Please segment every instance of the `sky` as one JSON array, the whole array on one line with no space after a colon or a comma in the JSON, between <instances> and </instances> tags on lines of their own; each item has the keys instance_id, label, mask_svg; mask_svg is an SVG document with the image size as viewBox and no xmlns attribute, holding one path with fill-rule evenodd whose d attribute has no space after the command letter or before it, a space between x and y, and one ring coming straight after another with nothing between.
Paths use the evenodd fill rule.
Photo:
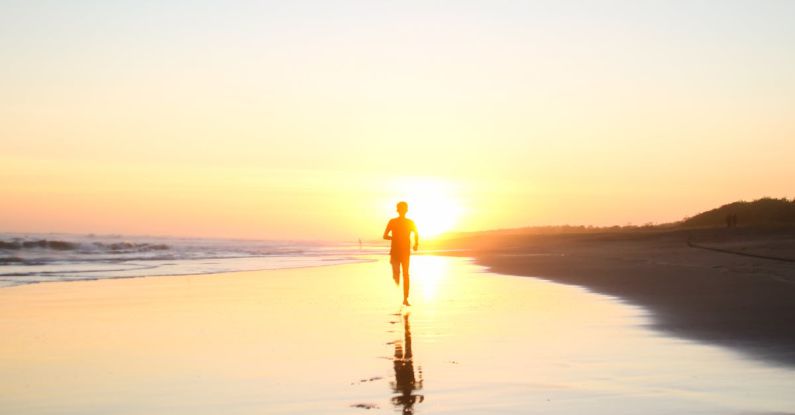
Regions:
<instances>
[{"instance_id":1,"label":"sky","mask_svg":"<svg viewBox=\"0 0 795 415\"><path fill-rule=\"evenodd\" d=\"M292 1L288 2L116 1L2 1L0 13L0 232L112 233L274 239L366 240L379 238L397 200L407 200L422 232L429 236L447 230L466 231L540 225L622 225L669 222L737 200L795 196L795 1L489 1Z\"/></svg>"}]
</instances>

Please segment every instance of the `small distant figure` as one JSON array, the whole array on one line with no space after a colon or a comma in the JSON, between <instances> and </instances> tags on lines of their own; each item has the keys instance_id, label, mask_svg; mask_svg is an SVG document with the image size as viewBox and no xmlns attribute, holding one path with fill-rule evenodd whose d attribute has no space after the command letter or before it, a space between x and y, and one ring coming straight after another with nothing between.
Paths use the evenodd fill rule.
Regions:
<instances>
[{"instance_id":1,"label":"small distant figure","mask_svg":"<svg viewBox=\"0 0 795 415\"><path fill-rule=\"evenodd\" d=\"M401 267L402 267L403 283L403 305L410 306L408 299L410 286L409 275L409 268L411 249L411 233L414 232L414 242L413 249L415 252L418 248L419 235L415 223L406 217L408 206L407 202L401 201L396 206L399 216L390 220L387 225L383 235L384 240L391 240L390 259L395 283L399 284Z\"/></svg>"},{"instance_id":2,"label":"small distant figure","mask_svg":"<svg viewBox=\"0 0 795 415\"><path fill-rule=\"evenodd\" d=\"M358 239L359 251L362 251L362 242L361 238Z\"/></svg>"},{"instance_id":3,"label":"small distant figure","mask_svg":"<svg viewBox=\"0 0 795 415\"><path fill-rule=\"evenodd\" d=\"M737 215L734 213L727 215L726 220L727 228L734 228L737 226L738 220Z\"/></svg>"}]
</instances>

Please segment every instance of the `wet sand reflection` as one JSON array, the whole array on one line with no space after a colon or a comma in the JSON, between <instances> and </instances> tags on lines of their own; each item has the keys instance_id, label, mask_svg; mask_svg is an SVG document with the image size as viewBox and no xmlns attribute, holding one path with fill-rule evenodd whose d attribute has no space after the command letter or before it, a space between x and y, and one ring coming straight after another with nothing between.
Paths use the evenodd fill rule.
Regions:
<instances>
[{"instance_id":1,"label":"wet sand reflection","mask_svg":"<svg viewBox=\"0 0 795 415\"><path fill-rule=\"evenodd\" d=\"M413 414L415 410L413 405L423 402L425 398L424 395L413 393L417 390L422 389L423 381L422 367L418 367L418 378L415 374L413 359L412 343L410 325L410 312L402 312L403 326L403 338L399 339L394 342L395 349L394 354L393 363L395 378L394 382L390 382L393 393L399 394L390 399L396 408L402 408L402 414Z\"/></svg>"}]
</instances>

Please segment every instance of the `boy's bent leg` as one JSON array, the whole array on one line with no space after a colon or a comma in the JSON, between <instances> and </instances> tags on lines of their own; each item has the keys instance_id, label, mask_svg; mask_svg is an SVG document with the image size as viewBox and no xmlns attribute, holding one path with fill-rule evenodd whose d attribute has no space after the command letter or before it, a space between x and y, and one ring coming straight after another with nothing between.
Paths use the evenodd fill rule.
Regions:
<instances>
[{"instance_id":1,"label":"boy's bent leg","mask_svg":"<svg viewBox=\"0 0 795 415\"><path fill-rule=\"evenodd\" d=\"M400 261L395 257L391 257L390 261L392 268L393 279L396 285L399 284L400 272Z\"/></svg>"}]
</instances>

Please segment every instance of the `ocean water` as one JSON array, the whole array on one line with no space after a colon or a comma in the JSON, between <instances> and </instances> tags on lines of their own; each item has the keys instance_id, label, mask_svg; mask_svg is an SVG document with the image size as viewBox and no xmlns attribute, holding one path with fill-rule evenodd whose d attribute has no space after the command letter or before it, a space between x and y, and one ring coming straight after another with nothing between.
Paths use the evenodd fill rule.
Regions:
<instances>
[{"instance_id":1,"label":"ocean water","mask_svg":"<svg viewBox=\"0 0 795 415\"><path fill-rule=\"evenodd\" d=\"M386 252L382 246L361 246L357 243L344 243L177 238L114 235L26 234L0 233L0 287L52 281L92 280L96 279L175 275L208 274L227 272L293 268L366 261L362 255Z\"/></svg>"}]
</instances>

